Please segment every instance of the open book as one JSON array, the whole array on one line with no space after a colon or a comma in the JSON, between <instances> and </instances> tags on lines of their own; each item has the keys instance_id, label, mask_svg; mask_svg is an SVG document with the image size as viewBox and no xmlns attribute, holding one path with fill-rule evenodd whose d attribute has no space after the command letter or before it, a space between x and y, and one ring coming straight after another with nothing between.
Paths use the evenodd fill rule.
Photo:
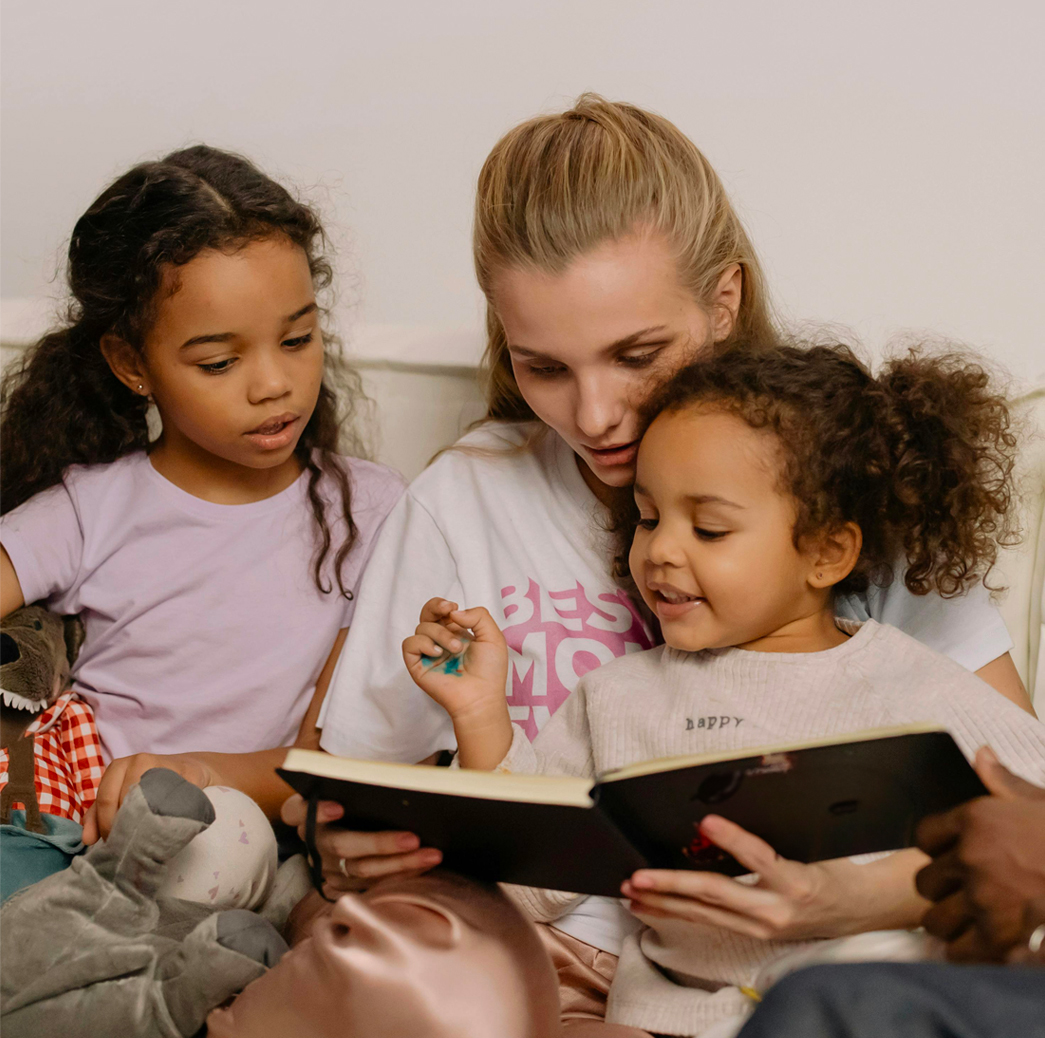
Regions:
<instances>
[{"instance_id":1,"label":"open book","mask_svg":"<svg viewBox=\"0 0 1045 1038\"><path fill-rule=\"evenodd\" d=\"M477 878L591 894L619 896L621 882L639 868L704 869L735 875L745 871L733 858L705 840L697 828L703 816L714 813L730 819L767 841L785 858L806 862L911 846L919 820L987 792L949 734L935 726L917 725L865 731L828 739L723 754L667 758L628 766L591 779L463 770L351 760L309 750L290 749L279 775L307 799L339 801L346 809L341 825L361 831L404 830L418 834L422 844L442 850L446 867Z\"/></svg>"}]
</instances>

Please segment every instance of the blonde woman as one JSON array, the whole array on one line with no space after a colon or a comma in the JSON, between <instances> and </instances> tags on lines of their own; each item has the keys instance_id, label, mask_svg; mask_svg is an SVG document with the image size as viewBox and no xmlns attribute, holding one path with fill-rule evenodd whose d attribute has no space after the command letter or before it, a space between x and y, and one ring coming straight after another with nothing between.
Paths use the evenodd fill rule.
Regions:
<instances>
[{"instance_id":1,"label":"blonde woman","mask_svg":"<svg viewBox=\"0 0 1045 1038\"><path fill-rule=\"evenodd\" d=\"M341 755L416 762L455 747L447 713L416 688L401 661L400 642L413 631L420 605L432 597L489 607L512 652L506 691L513 718L531 738L589 670L622 654L651 646L657 638L644 613L614 582L603 512L615 495L630 492L640 431L636 408L649 391L707 347L736 336L770 338L773 328L761 267L719 179L698 149L669 121L632 106L584 94L568 112L539 117L514 128L494 147L479 176L473 244L477 275L486 296L488 343L484 364L489 419L420 475L387 520L363 581L355 617L319 718L322 748ZM898 585L845 601L849 616L891 623L977 673L1010 699L1030 708L1008 654L1011 642L997 611L981 593L950 600L914 596ZM552 931L550 943L559 963L570 962L576 990L569 1011L597 1014L630 920L617 903L588 899ZM321 826L319 841L328 893L359 886L380 875L438 864L439 854L405 833L361 834ZM746 899L740 884L732 911L761 923L794 915L797 888L777 891L778 904ZM207 777L249 789L247 761L222 763L210 755ZM846 924L869 930L891 915L887 890L865 915ZM160 759L202 781L200 761ZM286 821L303 823L303 805L295 797L283 808ZM320 822L338 819L340 807L321 806ZM812 918L823 907L807 898L800 913Z\"/></svg>"}]
</instances>

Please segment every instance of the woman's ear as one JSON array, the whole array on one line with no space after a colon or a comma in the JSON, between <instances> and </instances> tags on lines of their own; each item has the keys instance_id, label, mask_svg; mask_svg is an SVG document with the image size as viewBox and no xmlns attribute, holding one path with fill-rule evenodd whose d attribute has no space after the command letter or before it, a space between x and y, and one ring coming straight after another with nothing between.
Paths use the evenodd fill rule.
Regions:
<instances>
[{"instance_id":1,"label":"woman's ear","mask_svg":"<svg viewBox=\"0 0 1045 1038\"><path fill-rule=\"evenodd\" d=\"M106 333L100 339L100 349L115 377L135 393L144 397L150 397L151 389L141 355L131 344L111 333Z\"/></svg>"},{"instance_id":2,"label":"woman's ear","mask_svg":"<svg viewBox=\"0 0 1045 1038\"><path fill-rule=\"evenodd\" d=\"M862 547L862 531L856 523L849 522L827 534L821 535L809 555L810 567L808 582L813 588L824 589L840 583L854 568L859 558Z\"/></svg>"},{"instance_id":3,"label":"woman's ear","mask_svg":"<svg viewBox=\"0 0 1045 1038\"><path fill-rule=\"evenodd\" d=\"M710 301L710 308L713 342L723 342L731 334L741 303L743 284L743 270L740 264L734 263L727 267L720 277Z\"/></svg>"}]
</instances>

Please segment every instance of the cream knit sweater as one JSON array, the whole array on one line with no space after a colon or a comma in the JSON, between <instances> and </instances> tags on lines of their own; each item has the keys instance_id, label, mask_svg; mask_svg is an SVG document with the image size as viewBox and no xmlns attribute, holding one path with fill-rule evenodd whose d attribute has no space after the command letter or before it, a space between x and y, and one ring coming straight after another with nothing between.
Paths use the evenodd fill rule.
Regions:
<instances>
[{"instance_id":1,"label":"cream knit sweater","mask_svg":"<svg viewBox=\"0 0 1045 1038\"><path fill-rule=\"evenodd\" d=\"M664 646L622 657L586 675L532 744L518 728L502 770L590 776L639 761L675 755L721 752L849 733L861 729L929 721L948 729L970 759L980 745L990 744L1008 768L1034 782L1045 785L1045 727L965 669L898 630L870 620L862 625L839 619L838 626L852 636L845 644L823 652L786 654L729 649L687 653ZM742 1012L749 1003L737 986L750 984L761 965L800 944L759 941L713 927L659 920L626 940L609 997L607 1020L666 1034L697 1035L714 1023ZM518 887L510 889L536 919L551 921L565 913L580 895ZM658 966L707 982L708 991L674 984Z\"/></svg>"}]
</instances>

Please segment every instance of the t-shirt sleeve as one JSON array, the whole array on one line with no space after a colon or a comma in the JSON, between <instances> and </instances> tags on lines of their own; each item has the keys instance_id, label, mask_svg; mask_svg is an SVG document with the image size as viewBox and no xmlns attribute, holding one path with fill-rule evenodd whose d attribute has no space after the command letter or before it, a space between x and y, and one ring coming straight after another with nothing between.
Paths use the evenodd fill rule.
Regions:
<instances>
[{"instance_id":1,"label":"t-shirt sleeve","mask_svg":"<svg viewBox=\"0 0 1045 1038\"><path fill-rule=\"evenodd\" d=\"M981 583L957 598L945 599L934 593L916 597L898 580L886 588L872 587L866 595L842 598L836 607L840 615L860 621L870 618L898 628L921 643L954 660L970 671L975 671L1011 650L1013 643L999 611L991 601L989 592Z\"/></svg>"},{"instance_id":2,"label":"t-shirt sleeve","mask_svg":"<svg viewBox=\"0 0 1045 1038\"><path fill-rule=\"evenodd\" d=\"M456 563L444 536L430 514L409 492L402 496L385 521L360 584L354 616L319 718L322 748L334 754L367 759L415 762L440 749L453 749L456 744L448 714L413 683L402 659L402 641L415 631L422 605L436 595L460 601L461 589Z\"/></svg>"},{"instance_id":3,"label":"t-shirt sleeve","mask_svg":"<svg viewBox=\"0 0 1045 1038\"><path fill-rule=\"evenodd\" d=\"M60 484L34 495L31 499L0 518L0 541L10 557L26 603L60 600L77 584L83 562L84 532L76 500L66 484ZM63 602L63 611L77 612L78 608Z\"/></svg>"}]
</instances>

